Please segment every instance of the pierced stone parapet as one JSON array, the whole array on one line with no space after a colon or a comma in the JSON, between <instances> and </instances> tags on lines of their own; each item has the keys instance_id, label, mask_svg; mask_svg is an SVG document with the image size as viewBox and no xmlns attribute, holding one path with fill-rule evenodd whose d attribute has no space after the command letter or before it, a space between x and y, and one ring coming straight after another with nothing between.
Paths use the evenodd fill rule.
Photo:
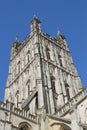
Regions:
<instances>
[{"instance_id":1,"label":"pierced stone parapet","mask_svg":"<svg viewBox=\"0 0 87 130\"><path fill-rule=\"evenodd\" d=\"M15 115L20 116L22 117L30 120L35 122L39 121L37 119L37 116L30 114L30 113L29 109L28 111L23 109L15 108L13 103L12 103L8 101L6 103L0 102L0 109L2 109L9 112L13 114L17 114Z\"/></svg>"},{"instance_id":2,"label":"pierced stone parapet","mask_svg":"<svg viewBox=\"0 0 87 130\"><path fill-rule=\"evenodd\" d=\"M65 115L66 113L70 111L71 107L75 104L77 105L84 100L87 96L87 87L85 88L84 88L77 94L72 98L71 98L69 102L68 102L60 108L58 110L58 115L61 116Z\"/></svg>"}]
</instances>

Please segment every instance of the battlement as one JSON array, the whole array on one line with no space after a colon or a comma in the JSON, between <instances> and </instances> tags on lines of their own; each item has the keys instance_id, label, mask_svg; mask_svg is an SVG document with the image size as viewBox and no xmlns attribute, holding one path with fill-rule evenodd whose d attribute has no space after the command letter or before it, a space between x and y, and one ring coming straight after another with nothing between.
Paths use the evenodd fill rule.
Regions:
<instances>
[{"instance_id":1,"label":"battlement","mask_svg":"<svg viewBox=\"0 0 87 130\"><path fill-rule=\"evenodd\" d=\"M77 105L82 102L86 97L87 99L87 87L85 88L84 88L77 94L72 98L71 98L69 102L68 102L60 108L58 110L58 114L59 116L63 116L68 113L71 109L73 105Z\"/></svg>"},{"instance_id":2,"label":"battlement","mask_svg":"<svg viewBox=\"0 0 87 130\"><path fill-rule=\"evenodd\" d=\"M38 121L37 116L31 114L29 110L28 111L23 109L15 108L14 104L8 101L6 103L0 102L0 109L2 109L9 112L18 116L20 116L29 120L34 121L32 122L37 122Z\"/></svg>"}]
</instances>

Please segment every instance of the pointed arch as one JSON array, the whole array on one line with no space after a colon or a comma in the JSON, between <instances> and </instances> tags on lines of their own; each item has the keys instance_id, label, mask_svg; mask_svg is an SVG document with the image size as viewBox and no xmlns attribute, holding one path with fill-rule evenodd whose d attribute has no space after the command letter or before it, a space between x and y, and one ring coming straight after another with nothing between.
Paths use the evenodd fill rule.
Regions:
<instances>
[{"instance_id":1,"label":"pointed arch","mask_svg":"<svg viewBox=\"0 0 87 130\"><path fill-rule=\"evenodd\" d=\"M50 56L50 50L47 46L46 49L47 59L51 59Z\"/></svg>"},{"instance_id":2,"label":"pointed arch","mask_svg":"<svg viewBox=\"0 0 87 130\"><path fill-rule=\"evenodd\" d=\"M28 50L27 53L27 63L29 63L30 59L30 50Z\"/></svg>"},{"instance_id":3,"label":"pointed arch","mask_svg":"<svg viewBox=\"0 0 87 130\"><path fill-rule=\"evenodd\" d=\"M18 109L19 99L19 90L17 90L15 94L16 100L16 105Z\"/></svg>"},{"instance_id":4,"label":"pointed arch","mask_svg":"<svg viewBox=\"0 0 87 130\"><path fill-rule=\"evenodd\" d=\"M55 81L55 77L53 76L51 76L51 85L53 96L54 105L55 113L57 112L57 99L58 99L56 91Z\"/></svg>"},{"instance_id":5,"label":"pointed arch","mask_svg":"<svg viewBox=\"0 0 87 130\"><path fill-rule=\"evenodd\" d=\"M58 58L60 66L63 66L62 59L61 55L59 54L58 53Z\"/></svg>"},{"instance_id":6,"label":"pointed arch","mask_svg":"<svg viewBox=\"0 0 87 130\"><path fill-rule=\"evenodd\" d=\"M55 77L53 76L51 76L51 83L52 91L55 92L56 92L55 83Z\"/></svg>"},{"instance_id":7,"label":"pointed arch","mask_svg":"<svg viewBox=\"0 0 87 130\"><path fill-rule=\"evenodd\" d=\"M32 130L32 129L31 125L26 122L21 122L19 125L19 129L17 130Z\"/></svg>"},{"instance_id":8,"label":"pointed arch","mask_svg":"<svg viewBox=\"0 0 87 130\"><path fill-rule=\"evenodd\" d=\"M53 130L57 129L55 130L71 130L71 128L67 125L63 123L59 123L55 122L51 124L50 125L51 129Z\"/></svg>"},{"instance_id":9,"label":"pointed arch","mask_svg":"<svg viewBox=\"0 0 87 130\"><path fill-rule=\"evenodd\" d=\"M70 94L69 89L69 85L66 81L65 84L65 88L68 101L69 99L70 101Z\"/></svg>"},{"instance_id":10,"label":"pointed arch","mask_svg":"<svg viewBox=\"0 0 87 130\"><path fill-rule=\"evenodd\" d=\"M28 79L26 83L27 89L27 94L29 97L30 93L30 79Z\"/></svg>"}]
</instances>

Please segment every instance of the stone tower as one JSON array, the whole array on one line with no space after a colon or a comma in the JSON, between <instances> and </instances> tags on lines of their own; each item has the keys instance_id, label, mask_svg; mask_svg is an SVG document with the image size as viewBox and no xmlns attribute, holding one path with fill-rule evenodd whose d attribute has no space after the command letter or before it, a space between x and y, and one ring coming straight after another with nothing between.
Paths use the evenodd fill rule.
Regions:
<instances>
[{"instance_id":1,"label":"stone tower","mask_svg":"<svg viewBox=\"0 0 87 130\"><path fill-rule=\"evenodd\" d=\"M80 130L80 126L77 124L81 121L80 117L81 119L82 114L78 113L78 108L80 112L81 110L83 108L77 105L79 104L84 106L84 112L86 108L87 99L83 104L82 100L87 98L84 92L85 88L83 92L81 81L73 62L67 43L65 36L64 36L60 33L59 32L55 38L51 38L48 34L43 33L41 27L41 23L35 15L30 24L31 31L29 36L22 42L24 43L20 43L16 37L16 39L12 45L11 52L8 77L5 90L5 99L4 99L6 110L10 108L9 114L10 113L11 114L16 113L19 118L21 113L24 119L29 119L29 123L28 121L26 122L30 124L29 126L29 130L33 129L33 125L36 130L69 130L73 129L76 130ZM20 130L24 130L20 126L21 122L20 118L19 121L15 126L15 130L20 128ZM34 117L36 117L37 129L35 125L36 124L32 124L32 118L29 116L32 115L34 120ZM26 123L22 123L24 128L25 124L26 124L26 130L27 130L28 125ZM82 119L82 123L86 122L85 119ZM15 121L15 120L14 121L10 121L13 125ZM73 120L75 116L76 116L76 120ZM10 107L8 108L8 104L10 104ZM51 123L51 124L48 122L54 122L53 124ZM40 128L38 128L38 127L40 123ZM26 112L26 114L22 113ZM58 122L59 120L59 124L58 126ZM16 116L15 119L17 118ZM65 117L63 118L60 117Z\"/></svg>"},{"instance_id":2,"label":"stone tower","mask_svg":"<svg viewBox=\"0 0 87 130\"><path fill-rule=\"evenodd\" d=\"M32 114L36 113L37 109L45 109L47 113L51 113L52 114L57 113L58 109L66 103L79 92L81 88L82 88L80 79L77 73L76 69L74 65L68 48L67 45L65 37L61 34L59 33L57 37L53 39L47 34L45 34L41 32L41 27L40 22L35 16L31 22L30 28L31 26L31 31L30 36L26 38L23 44L19 43L18 39L16 39L12 46L10 64L9 68L9 72L5 93L5 101L8 100L14 103L16 107L21 107L25 109L29 109L30 110Z\"/></svg>"},{"instance_id":3,"label":"stone tower","mask_svg":"<svg viewBox=\"0 0 87 130\"><path fill-rule=\"evenodd\" d=\"M22 108L29 109L32 114L36 113L37 109L45 108L43 109L45 109L47 113L51 113L52 114L57 113L58 109L66 103L79 92L82 87L81 84L80 78L77 73L76 69L73 63L72 58L69 51L65 37L61 34L59 33L55 39L53 39L47 34L42 33L41 30L40 20L39 20L35 17L34 17L30 24L31 30L30 37L29 35L21 45L18 40L17 38L15 42L14 42L12 46L10 64L9 68L9 72L5 93L5 101L8 100L14 103L16 107L21 107L22 104Z\"/></svg>"}]
</instances>

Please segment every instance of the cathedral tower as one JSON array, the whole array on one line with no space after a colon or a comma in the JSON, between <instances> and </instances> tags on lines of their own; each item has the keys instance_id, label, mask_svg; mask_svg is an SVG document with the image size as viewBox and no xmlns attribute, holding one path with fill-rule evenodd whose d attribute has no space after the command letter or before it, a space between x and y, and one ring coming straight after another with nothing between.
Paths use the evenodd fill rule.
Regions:
<instances>
[{"instance_id":1,"label":"cathedral tower","mask_svg":"<svg viewBox=\"0 0 87 130\"><path fill-rule=\"evenodd\" d=\"M60 33L59 32L55 38L51 38L49 34L43 33L40 20L35 16L30 23L30 36L26 37L22 44L20 43L17 37L13 44L12 44L8 76L5 91L5 95L4 102L0 102L0 130L87 130L87 87L85 88L82 87L81 81L73 62L67 43L65 36Z\"/></svg>"},{"instance_id":2,"label":"cathedral tower","mask_svg":"<svg viewBox=\"0 0 87 130\"><path fill-rule=\"evenodd\" d=\"M39 19L35 16L31 22L30 26L31 30L30 35L25 39L23 43L18 43L20 42L16 39L12 46L8 77L5 92L5 102L8 100L14 103L16 107L21 108L22 106L22 109L29 110L31 114L36 114L38 110L44 109L47 113L53 114L57 113L60 108L65 104L71 100L80 90L82 87L81 83L80 78L77 73L77 71L73 63L68 46L67 45L66 38L60 33L58 34L56 38L52 38L47 34L43 33L41 30L41 23Z\"/></svg>"}]
</instances>

